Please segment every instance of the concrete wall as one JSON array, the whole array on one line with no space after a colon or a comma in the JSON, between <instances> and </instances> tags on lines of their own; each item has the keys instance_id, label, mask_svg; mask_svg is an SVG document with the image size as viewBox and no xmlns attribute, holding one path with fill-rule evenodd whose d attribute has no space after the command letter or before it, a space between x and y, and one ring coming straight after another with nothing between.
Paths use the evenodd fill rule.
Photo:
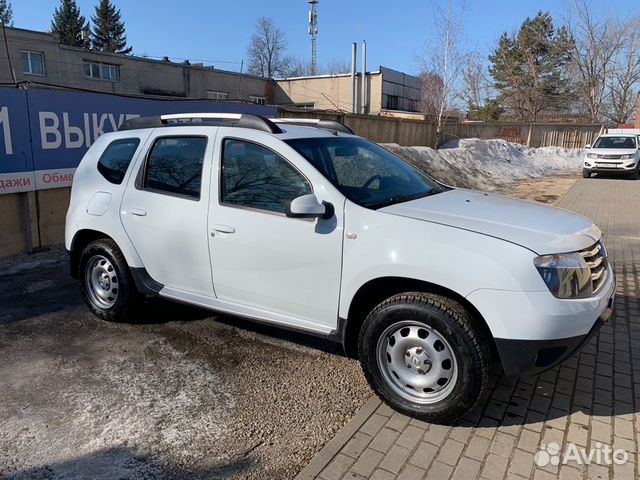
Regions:
<instances>
[{"instance_id":1,"label":"concrete wall","mask_svg":"<svg viewBox=\"0 0 640 480\"><path fill-rule=\"evenodd\" d=\"M268 103L272 103L272 82L266 79L205 67L147 59L140 57L94 52L84 49L60 45L58 35L15 28L6 28L11 62L17 81L26 81L39 82L108 93L141 94L190 98L206 98L209 90L229 93L229 100L250 100L250 96L259 96L268 98ZM120 69L120 81L113 81L89 78L85 76L83 64L85 60L117 65ZM29 50L44 53L45 76L25 74L22 70L21 57L21 50ZM0 83L9 83L13 81L5 53L4 37L0 36Z\"/></svg>"},{"instance_id":2,"label":"concrete wall","mask_svg":"<svg viewBox=\"0 0 640 480\"><path fill-rule=\"evenodd\" d=\"M35 250L51 245L62 244L64 240L64 229L65 219L70 197L70 187L32 192L0 195L0 218L2 218L2 229L0 229L0 258Z\"/></svg>"}]
</instances>

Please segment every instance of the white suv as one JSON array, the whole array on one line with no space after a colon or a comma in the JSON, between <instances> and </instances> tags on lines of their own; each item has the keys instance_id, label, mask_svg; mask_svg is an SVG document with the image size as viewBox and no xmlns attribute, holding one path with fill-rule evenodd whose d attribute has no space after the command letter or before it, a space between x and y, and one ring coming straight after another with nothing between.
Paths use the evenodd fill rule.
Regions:
<instances>
[{"instance_id":1,"label":"white suv","mask_svg":"<svg viewBox=\"0 0 640 480\"><path fill-rule=\"evenodd\" d=\"M157 296L316 335L342 343L347 353L358 356L368 381L379 396L396 410L428 421L450 422L465 414L479 399L485 386L491 357L499 359L506 374L534 373L549 368L572 354L611 314L615 284L598 229L591 220L568 211L491 194L452 188L433 180L378 145L354 135L337 122L269 119L249 115L185 114L130 120L119 132L103 134L87 152L76 171L66 223L66 242L73 274L79 281L88 307L100 318L119 321L145 315L138 302L144 294Z\"/></svg>"},{"instance_id":2,"label":"white suv","mask_svg":"<svg viewBox=\"0 0 640 480\"><path fill-rule=\"evenodd\" d=\"M583 178L590 178L592 173L602 172L613 173L622 173L634 179L640 178L640 145L637 144L640 137L636 134L627 134L613 133L602 135L590 146L584 160L583 173Z\"/></svg>"}]
</instances>

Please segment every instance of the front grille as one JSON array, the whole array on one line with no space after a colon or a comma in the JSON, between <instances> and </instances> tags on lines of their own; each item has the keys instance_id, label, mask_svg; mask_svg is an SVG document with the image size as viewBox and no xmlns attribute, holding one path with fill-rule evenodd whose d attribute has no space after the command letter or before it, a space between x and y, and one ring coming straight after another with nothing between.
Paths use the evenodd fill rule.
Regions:
<instances>
[{"instance_id":1,"label":"front grille","mask_svg":"<svg viewBox=\"0 0 640 480\"><path fill-rule=\"evenodd\" d=\"M605 248L600 241L588 248L578 252L584 259L587 263L591 272L592 289L594 294L603 286L607 277L608 267L608 262Z\"/></svg>"},{"instance_id":2,"label":"front grille","mask_svg":"<svg viewBox=\"0 0 640 480\"><path fill-rule=\"evenodd\" d=\"M612 160L620 159L621 157L621 155L610 154L608 155L602 155L602 154L598 156L598 158Z\"/></svg>"}]
</instances>

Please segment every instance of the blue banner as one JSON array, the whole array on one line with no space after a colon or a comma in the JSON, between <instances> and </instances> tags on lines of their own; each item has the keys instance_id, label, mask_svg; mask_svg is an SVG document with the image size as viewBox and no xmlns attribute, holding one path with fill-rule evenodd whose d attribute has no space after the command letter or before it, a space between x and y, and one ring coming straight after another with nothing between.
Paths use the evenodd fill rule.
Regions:
<instances>
[{"instance_id":1,"label":"blue banner","mask_svg":"<svg viewBox=\"0 0 640 480\"><path fill-rule=\"evenodd\" d=\"M105 94L48 90L24 90L0 88L0 194L47 188L55 188L70 185L74 171L85 152L99 135L116 130L127 118L175 113L210 112L233 113L251 113L266 116L277 116L276 107L258 105L200 100L163 100L136 98Z\"/></svg>"}]
</instances>

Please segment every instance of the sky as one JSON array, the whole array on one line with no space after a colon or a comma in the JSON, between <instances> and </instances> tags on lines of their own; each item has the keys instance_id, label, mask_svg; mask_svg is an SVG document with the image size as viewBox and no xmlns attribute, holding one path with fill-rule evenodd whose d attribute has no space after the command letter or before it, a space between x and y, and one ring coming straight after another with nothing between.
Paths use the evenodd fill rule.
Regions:
<instances>
[{"instance_id":1,"label":"sky","mask_svg":"<svg viewBox=\"0 0 640 480\"><path fill-rule=\"evenodd\" d=\"M246 51L256 19L261 15L272 17L286 35L289 55L301 58L310 58L310 40L307 33L308 5L307 0L112 0L120 10L125 23L128 40L134 54L155 57L165 56L213 64L216 68L239 71L242 60L246 61ZM412 74L419 73L421 53L433 43L434 19L433 1L426 0L320 0L318 7L318 60L321 65L337 60L350 60L352 42L367 41L368 70L375 70L380 65ZM571 0L466 0L463 17L463 36L465 47L486 55L491 51L501 33L515 31L527 16L534 16L538 10L548 10L558 22L568 14ZM10 0L14 13L14 26L34 30L49 30L53 11L61 0ZM627 15L640 15L640 0L615 0L615 9ZM89 19L98 0L76 0L82 14ZM591 0L592 10L597 17L612 5L608 2Z\"/></svg>"}]
</instances>

